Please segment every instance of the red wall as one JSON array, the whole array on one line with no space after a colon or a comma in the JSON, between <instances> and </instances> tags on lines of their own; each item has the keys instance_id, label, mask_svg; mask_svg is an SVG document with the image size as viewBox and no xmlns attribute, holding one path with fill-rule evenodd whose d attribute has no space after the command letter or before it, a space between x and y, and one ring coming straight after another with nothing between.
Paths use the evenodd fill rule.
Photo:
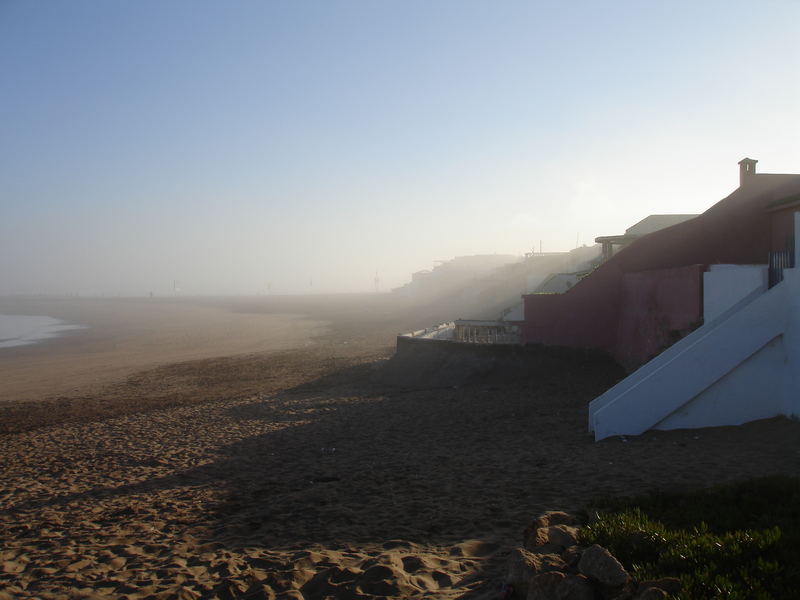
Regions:
<instances>
[{"instance_id":1,"label":"red wall","mask_svg":"<svg viewBox=\"0 0 800 600\"><path fill-rule=\"evenodd\" d=\"M685 267L627 273L623 275L620 318L616 337L615 356L620 364L631 369L651 359L699 325L703 314L702 281L705 265L692 265Z\"/></svg>"},{"instance_id":2,"label":"red wall","mask_svg":"<svg viewBox=\"0 0 800 600\"><path fill-rule=\"evenodd\" d=\"M523 327L523 339L525 343L536 343L574 347L599 348L614 353L619 314L618 309L622 273L607 262L603 271L599 269L563 294L536 294L524 296L525 321Z\"/></svg>"},{"instance_id":3,"label":"red wall","mask_svg":"<svg viewBox=\"0 0 800 600\"><path fill-rule=\"evenodd\" d=\"M774 200L800 192L800 175L755 175L752 181L692 220L647 235L628 246L564 294L524 296L525 318L523 337L525 343L530 343L604 349L630 365L629 357L642 356L642 360L649 357L649 349L671 331L675 324L683 321L676 315L685 313L691 317L693 303L703 302L689 275L677 277L674 289L662 293L662 300L653 305L654 316L643 321L651 330L662 316L662 311L667 311L659 334L651 333L652 342L636 340L627 316L623 318L623 305L641 316L644 307L634 307L638 293L634 289L641 284L642 301L648 297L649 277L629 278L625 287L625 276L639 272L718 263L739 264L765 264L771 249L773 223L767 208ZM675 302L683 293L692 295L688 308L676 308L674 315L667 306L668 302Z\"/></svg>"},{"instance_id":4,"label":"red wall","mask_svg":"<svg viewBox=\"0 0 800 600\"><path fill-rule=\"evenodd\" d=\"M792 207L772 212L770 216L771 222L771 250L776 251L783 251L787 249L789 242L793 237L794 233L794 212L800 210L799 206L792 206Z\"/></svg>"}]
</instances>

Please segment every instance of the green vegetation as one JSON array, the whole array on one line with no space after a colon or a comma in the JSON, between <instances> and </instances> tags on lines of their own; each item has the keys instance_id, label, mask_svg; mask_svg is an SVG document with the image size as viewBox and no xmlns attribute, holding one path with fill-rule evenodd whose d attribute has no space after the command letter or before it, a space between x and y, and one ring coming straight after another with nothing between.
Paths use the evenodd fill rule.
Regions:
<instances>
[{"instance_id":1,"label":"green vegetation","mask_svg":"<svg viewBox=\"0 0 800 600\"><path fill-rule=\"evenodd\" d=\"M643 497L596 500L591 513L597 512L598 518L581 530L581 545L599 544L609 549L637 580L680 577L683 588L678 598L687 600L706 599L749 600L797 598L800 588L800 478L770 477L687 493L656 492Z\"/></svg>"}]
</instances>

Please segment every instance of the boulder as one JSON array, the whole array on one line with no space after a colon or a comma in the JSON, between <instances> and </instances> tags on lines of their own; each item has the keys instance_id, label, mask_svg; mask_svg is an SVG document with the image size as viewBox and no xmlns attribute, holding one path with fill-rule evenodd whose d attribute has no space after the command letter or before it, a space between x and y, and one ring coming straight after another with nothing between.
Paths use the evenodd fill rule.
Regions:
<instances>
[{"instance_id":1,"label":"boulder","mask_svg":"<svg viewBox=\"0 0 800 600\"><path fill-rule=\"evenodd\" d=\"M560 555L564 550L564 546L548 543L543 545L527 547L526 550L534 554L548 555L553 554Z\"/></svg>"},{"instance_id":2,"label":"boulder","mask_svg":"<svg viewBox=\"0 0 800 600\"><path fill-rule=\"evenodd\" d=\"M547 527L547 531L548 543L557 545L566 548L577 544L578 528L561 524Z\"/></svg>"},{"instance_id":3,"label":"boulder","mask_svg":"<svg viewBox=\"0 0 800 600\"><path fill-rule=\"evenodd\" d=\"M552 571L535 575L530 581L526 600L560 600L558 593L558 589L567 577L562 571Z\"/></svg>"},{"instance_id":4,"label":"boulder","mask_svg":"<svg viewBox=\"0 0 800 600\"><path fill-rule=\"evenodd\" d=\"M594 600L595 594L592 586L587 577L580 575L568 575L559 585L557 590L558 594L558 600Z\"/></svg>"},{"instance_id":5,"label":"boulder","mask_svg":"<svg viewBox=\"0 0 800 600\"><path fill-rule=\"evenodd\" d=\"M633 586L631 584L631 580L629 583L622 586L613 586L597 583L595 585L596 597L605 600L633 600L635 595Z\"/></svg>"},{"instance_id":6,"label":"boulder","mask_svg":"<svg viewBox=\"0 0 800 600\"><path fill-rule=\"evenodd\" d=\"M532 521L530 525L525 530L523 536L523 544L526 549L533 548L546 545L550 543L547 529L552 526L561 525L575 525L575 520L573 516L561 511L549 511L541 515Z\"/></svg>"},{"instance_id":7,"label":"boulder","mask_svg":"<svg viewBox=\"0 0 800 600\"><path fill-rule=\"evenodd\" d=\"M534 558L530 553L521 548L514 548L509 555L506 581L513 589L515 595L524 598L527 594L528 585L529 581L536 572Z\"/></svg>"},{"instance_id":8,"label":"boulder","mask_svg":"<svg viewBox=\"0 0 800 600\"><path fill-rule=\"evenodd\" d=\"M579 575L571 575L558 571L538 574L531 579L526 600L594 600L595 596L591 583L586 577Z\"/></svg>"},{"instance_id":9,"label":"boulder","mask_svg":"<svg viewBox=\"0 0 800 600\"><path fill-rule=\"evenodd\" d=\"M588 577L608 586L622 586L628 581L629 576L625 569L607 549L595 544L585 549L582 553L578 565L579 571Z\"/></svg>"},{"instance_id":10,"label":"boulder","mask_svg":"<svg viewBox=\"0 0 800 600\"><path fill-rule=\"evenodd\" d=\"M537 575L542 573L565 570L567 566L560 556L553 554L534 554L522 548L516 548L511 551L508 562L507 583L513 586L515 596L522 598L527 596L530 581Z\"/></svg>"},{"instance_id":11,"label":"boulder","mask_svg":"<svg viewBox=\"0 0 800 600\"><path fill-rule=\"evenodd\" d=\"M580 559L583 548L575 545L565 548L561 555L562 560L570 567L575 567Z\"/></svg>"},{"instance_id":12,"label":"boulder","mask_svg":"<svg viewBox=\"0 0 800 600\"><path fill-rule=\"evenodd\" d=\"M546 521L546 526L561 525L575 525L576 521L574 516L562 511L548 511L539 517Z\"/></svg>"}]
</instances>

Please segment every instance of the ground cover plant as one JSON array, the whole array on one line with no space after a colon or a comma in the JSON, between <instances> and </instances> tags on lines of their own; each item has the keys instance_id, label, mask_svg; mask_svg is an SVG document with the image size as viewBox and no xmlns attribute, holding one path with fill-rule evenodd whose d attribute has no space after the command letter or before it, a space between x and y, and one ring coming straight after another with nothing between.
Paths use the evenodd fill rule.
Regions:
<instances>
[{"instance_id":1,"label":"ground cover plant","mask_svg":"<svg viewBox=\"0 0 800 600\"><path fill-rule=\"evenodd\" d=\"M654 492L645 496L625 498L606 498L595 500L587 515L590 524L581 530L581 544L599 544L609 549L637 580L644 580L670 576L680 578L682 583L681 599L706 599L749 600L797 598L800 587L800 477L773 476L684 493Z\"/></svg>"}]
</instances>

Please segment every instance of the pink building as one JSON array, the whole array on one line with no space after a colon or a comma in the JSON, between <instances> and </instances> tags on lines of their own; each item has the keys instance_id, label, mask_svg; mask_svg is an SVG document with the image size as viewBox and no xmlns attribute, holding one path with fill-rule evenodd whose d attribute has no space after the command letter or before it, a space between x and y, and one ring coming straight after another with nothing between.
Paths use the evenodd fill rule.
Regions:
<instances>
[{"instance_id":1,"label":"pink building","mask_svg":"<svg viewBox=\"0 0 800 600\"><path fill-rule=\"evenodd\" d=\"M524 343L601 349L611 353L625 368L636 368L703 323L703 274L713 264L779 264L793 245L793 213L800 209L800 174L756 174L754 159L740 160L740 185L738 189L697 217L636 239L563 294L532 294L524 296L524 319L522 333Z\"/></svg>"}]
</instances>

